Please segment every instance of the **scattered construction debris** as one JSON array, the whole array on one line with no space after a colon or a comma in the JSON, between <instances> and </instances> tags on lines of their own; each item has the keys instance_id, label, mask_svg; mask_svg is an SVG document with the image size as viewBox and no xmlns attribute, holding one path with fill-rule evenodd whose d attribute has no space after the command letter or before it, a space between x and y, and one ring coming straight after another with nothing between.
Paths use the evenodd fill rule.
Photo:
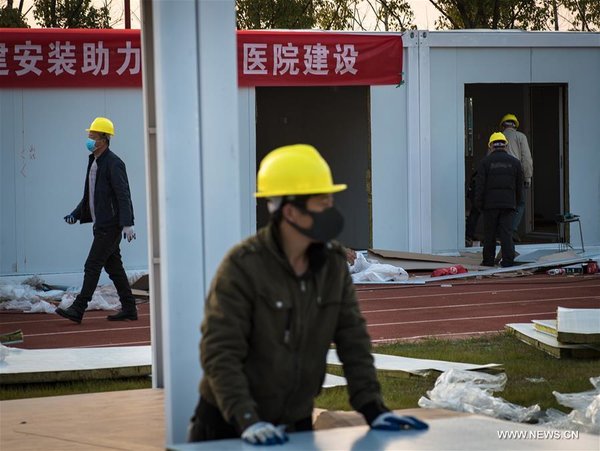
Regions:
<instances>
[{"instance_id":1,"label":"scattered construction debris","mask_svg":"<svg viewBox=\"0 0 600 451\"><path fill-rule=\"evenodd\" d=\"M507 275L528 275L535 271L547 268L560 268L573 266L586 269L580 273L589 273L587 269L593 270L597 265L596 261L587 257L580 256L573 251L557 252L550 251L527 254L523 263L508 268L479 266L481 259L481 253L473 252L466 252L459 256L449 256L370 249L367 253L365 261L371 264L380 264L389 265L401 268L405 271L434 271L431 275L410 275L410 277L398 280L384 277L368 279L355 280L355 283L412 284L423 284L448 280L492 276L501 277ZM357 253L356 265L358 264L361 253ZM530 262L531 256L535 256L536 261ZM461 268L454 272L451 268Z\"/></svg>"},{"instance_id":2,"label":"scattered construction debris","mask_svg":"<svg viewBox=\"0 0 600 451\"><path fill-rule=\"evenodd\" d=\"M368 258L383 263L391 264L402 267L406 270L410 270L414 271L418 270L427 271L450 265L461 265L468 270L475 270L484 269L485 267L480 266L481 260L481 255L476 253L466 253L460 256L449 256L408 252L394 251L375 249L368 249Z\"/></svg>"},{"instance_id":3,"label":"scattered construction debris","mask_svg":"<svg viewBox=\"0 0 600 451\"><path fill-rule=\"evenodd\" d=\"M358 253L353 265L350 266L350 272L354 283L375 282L396 282L408 280L409 276L407 272L403 268L388 264L375 262L367 260L362 253Z\"/></svg>"},{"instance_id":4,"label":"scattered construction debris","mask_svg":"<svg viewBox=\"0 0 600 451\"><path fill-rule=\"evenodd\" d=\"M57 306L66 308L71 305L79 291L79 287L70 287L62 285L50 285L38 276L33 276L18 283L0 283L0 310L12 310L30 313L54 313ZM88 306L88 310L114 310L120 308L120 302L114 285L111 283L106 285L98 286ZM146 282L139 282L136 298L148 300L147 273L139 271L133 271L128 277L130 283L134 287L142 277L146 277Z\"/></svg>"},{"instance_id":5,"label":"scattered construction debris","mask_svg":"<svg viewBox=\"0 0 600 451\"><path fill-rule=\"evenodd\" d=\"M151 374L151 346L126 346L123 347L42 349L33 350L4 347L5 352L4 363L0 367L0 384L46 383L79 380L108 379L112 378L145 376Z\"/></svg>"},{"instance_id":6,"label":"scattered construction debris","mask_svg":"<svg viewBox=\"0 0 600 451\"><path fill-rule=\"evenodd\" d=\"M506 328L521 340L538 348L557 358L571 357L576 358L594 358L600 356L600 309L576 309L557 307L557 320L539 320L535 319L530 323L521 323L507 324Z\"/></svg>"},{"instance_id":7,"label":"scattered construction debris","mask_svg":"<svg viewBox=\"0 0 600 451\"><path fill-rule=\"evenodd\" d=\"M325 378L322 384L322 388L325 389L331 388L339 386L347 386L347 381L345 377L335 375L327 373L326 372Z\"/></svg>"},{"instance_id":8,"label":"scattered construction debris","mask_svg":"<svg viewBox=\"0 0 600 451\"><path fill-rule=\"evenodd\" d=\"M378 371L386 373L392 376L408 376L412 375L421 376L425 376L434 372L444 372L453 369L469 371L481 371L496 372L503 371L502 365L494 363L480 365L467 363L425 359L421 359L373 353L375 367ZM327 355L327 365L341 366L342 364L337 355L336 349L330 349Z\"/></svg>"},{"instance_id":9,"label":"scattered construction debris","mask_svg":"<svg viewBox=\"0 0 600 451\"><path fill-rule=\"evenodd\" d=\"M559 403L574 410L567 414L552 408L547 410L545 415L539 423L545 426L556 429L560 429L575 430L600 435L600 377L593 377L589 379L595 389L589 391L578 393L563 394L556 391L552 392Z\"/></svg>"},{"instance_id":10,"label":"scattered construction debris","mask_svg":"<svg viewBox=\"0 0 600 451\"><path fill-rule=\"evenodd\" d=\"M149 275L145 274L136 281L131 285L132 293L136 298L145 300L149 300L150 295L149 280Z\"/></svg>"},{"instance_id":11,"label":"scattered construction debris","mask_svg":"<svg viewBox=\"0 0 600 451\"><path fill-rule=\"evenodd\" d=\"M538 404L526 408L509 402L499 397L494 397L493 392L503 391L508 377L503 373L496 375L452 369L439 376L432 390L427 391L427 395L420 398L418 402L419 406L425 408L438 408L484 415L506 420L518 422L530 422L539 418L541 410Z\"/></svg>"},{"instance_id":12,"label":"scattered construction debris","mask_svg":"<svg viewBox=\"0 0 600 451\"><path fill-rule=\"evenodd\" d=\"M600 344L600 309L576 309L557 307L557 320L533 320L535 329L542 333L546 333L556 338L559 342L575 344Z\"/></svg>"},{"instance_id":13,"label":"scattered construction debris","mask_svg":"<svg viewBox=\"0 0 600 451\"><path fill-rule=\"evenodd\" d=\"M0 334L0 344L6 345L11 344L16 344L21 343L25 340L24 339L23 333L21 329L8 333Z\"/></svg>"},{"instance_id":14,"label":"scattered construction debris","mask_svg":"<svg viewBox=\"0 0 600 451\"><path fill-rule=\"evenodd\" d=\"M451 370L444 373L436 380L434 389L427 391L427 396L421 397L418 402L420 407L431 409L438 408L461 412L479 414L520 423L525 422L530 423L534 422L547 428L577 431L600 435L600 377L591 377L590 381L595 389L586 392L565 394L554 391L552 393L560 404L573 409L569 414L551 408L543 412L538 404L528 407L523 407L509 402L500 397L496 397L492 394L503 390L508 377L504 373L496 375L467 371Z\"/></svg>"}]
</instances>

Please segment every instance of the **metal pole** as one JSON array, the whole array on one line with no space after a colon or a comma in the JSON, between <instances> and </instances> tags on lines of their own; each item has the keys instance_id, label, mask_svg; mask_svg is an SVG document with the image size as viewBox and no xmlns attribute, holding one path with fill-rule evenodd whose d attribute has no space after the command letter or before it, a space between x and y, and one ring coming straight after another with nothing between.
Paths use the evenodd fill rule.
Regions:
<instances>
[{"instance_id":1,"label":"metal pole","mask_svg":"<svg viewBox=\"0 0 600 451\"><path fill-rule=\"evenodd\" d=\"M130 0L124 0L124 13L125 29L131 29L131 17L130 4Z\"/></svg>"}]
</instances>

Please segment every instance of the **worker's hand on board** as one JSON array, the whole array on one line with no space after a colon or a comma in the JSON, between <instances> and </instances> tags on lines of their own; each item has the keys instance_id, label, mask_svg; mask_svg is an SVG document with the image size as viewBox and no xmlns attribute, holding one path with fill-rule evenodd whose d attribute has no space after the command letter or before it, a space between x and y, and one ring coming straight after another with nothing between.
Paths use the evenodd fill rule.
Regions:
<instances>
[{"instance_id":1,"label":"worker's hand on board","mask_svg":"<svg viewBox=\"0 0 600 451\"><path fill-rule=\"evenodd\" d=\"M69 214L64 217L65 222L67 222L69 224L75 224L77 221L75 217L73 215Z\"/></svg>"},{"instance_id":2,"label":"worker's hand on board","mask_svg":"<svg viewBox=\"0 0 600 451\"><path fill-rule=\"evenodd\" d=\"M253 424L244 430L241 436L243 440L254 445L269 445L282 444L289 440L289 439L285 432L285 425L275 426L271 423L262 421Z\"/></svg>"},{"instance_id":3,"label":"worker's hand on board","mask_svg":"<svg viewBox=\"0 0 600 451\"><path fill-rule=\"evenodd\" d=\"M428 424L412 416L402 416L398 415L393 412L385 412L376 417L371 426L372 429L383 430L402 430L406 429L423 430L428 429Z\"/></svg>"}]
</instances>

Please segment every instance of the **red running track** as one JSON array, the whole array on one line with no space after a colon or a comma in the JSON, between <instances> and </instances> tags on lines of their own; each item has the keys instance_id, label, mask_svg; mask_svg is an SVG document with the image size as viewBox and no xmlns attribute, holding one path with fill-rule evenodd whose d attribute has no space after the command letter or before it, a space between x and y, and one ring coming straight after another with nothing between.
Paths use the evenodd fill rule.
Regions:
<instances>
[{"instance_id":1,"label":"red running track","mask_svg":"<svg viewBox=\"0 0 600 451\"><path fill-rule=\"evenodd\" d=\"M432 336L442 338L458 338L501 331L507 323L529 322L533 319L554 319L557 306L576 308L600 308L600 274L595 275L561 276L538 275L513 278L488 278L477 280L467 279L447 281L448 286L434 285L358 285L357 290L360 307L367 321L369 331L374 343L403 340L413 340ZM40 349L70 347L150 345L150 321L149 304L138 304L139 320L131 322L108 322L105 316L113 312L99 311L86 312L83 323L79 325L52 314L31 314L0 311L0 334L20 329L24 332L25 342L12 346L30 349Z\"/></svg>"},{"instance_id":2,"label":"red running track","mask_svg":"<svg viewBox=\"0 0 600 451\"><path fill-rule=\"evenodd\" d=\"M42 349L76 347L133 346L150 345L150 322L149 303L138 304L138 321L108 321L105 316L116 313L112 311L86 311L82 323L78 324L54 314L38 313L31 314L6 311L0 311L0 334L22 329L25 342L9 346L27 349Z\"/></svg>"},{"instance_id":3,"label":"red running track","mask_svg":"<svg viewBox=\"0 0 600 451\"><path fill-rule=\"evenodd\" d=\"M447 281L447 287L443 284L408 286L362 286L357 288L361 309L366 319L373 343L401 340L414 340L427 337L456 338L500 331L509 323L528 323L534 319L555 319L557 306L573 308L600 308L600 275L558 276L538 275L503 279L489 278L478 280L467 279Z\"/></svg>"}]
</instances>

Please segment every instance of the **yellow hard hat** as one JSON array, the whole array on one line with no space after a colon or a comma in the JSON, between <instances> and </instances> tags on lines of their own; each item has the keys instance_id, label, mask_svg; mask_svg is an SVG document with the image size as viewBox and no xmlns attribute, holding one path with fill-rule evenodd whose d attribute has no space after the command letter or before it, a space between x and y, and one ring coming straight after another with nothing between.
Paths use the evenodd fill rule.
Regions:
<instances>
[{"instance_id":1,"label":"yellow hard hat","mask_svg":"<svg viewBox=\"0 0 600 451\"><path fill-rule=\"evenodd\" d=\"M344 184L333 184L330 167L314 147L306 144L297 144L277 148L266 155L261 162L257 176L257 188L256 197L272 197L288 195L304 195L340 192L348 187Z\"/></svg>"},{"instance_id":2,"label":"yellow hard hat","mask_svg":"<svg viewBox=\"0 0 600 451\"><path fill-rule=\"evenodd\" d=\"M90 126L86 131L91 131L103 133L111 135L114 135L114 126L112 121L106 118L102 117L96 117Z\"/></svg>"},{"instance_id":3,"label":"yellow hard hat","mask_svg":"<svg viewBox=\"0 0 600 451\"><path fill-rule=\"evenodd\" d=\"M519 125L519 122L517 118L514 114L507 114L505 115L504 115L500 122L500 126L502 126L504 122L509 121L513 121L518 129Z\"/></svg>"},{"instance_id":4,"label":"yellow hard hat","mask_svg":"<svg viewBox=\"0 0 600 451\"><path fill-rule=\"evenodd\" d=\"M507 145L508 141L504 134L500 132L496 132L491 135L489 139L488 146L491 146L493 142L501 141L505 143Z\"/></svg>"}]
</instances>

